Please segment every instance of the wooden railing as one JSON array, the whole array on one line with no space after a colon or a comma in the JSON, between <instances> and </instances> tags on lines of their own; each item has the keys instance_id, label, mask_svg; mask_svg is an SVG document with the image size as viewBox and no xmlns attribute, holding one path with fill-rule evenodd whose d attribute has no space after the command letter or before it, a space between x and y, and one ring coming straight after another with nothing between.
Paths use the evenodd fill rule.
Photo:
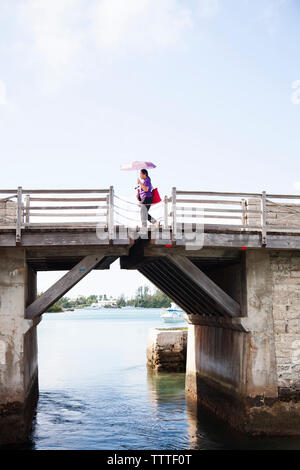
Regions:
<instances>
[{"instance_id":1,"label":"wooden railing","mask_svg":"<svg viewBox=\"0 0 300 470\"><path fill-rule=\"evenodd\" d=\"M170 200L172 209L169 215L172 219L173 230L175 231L179 226L187 221L204 224L205 228L218 227L229 229L234 229L261 230L262 226L262 221L249 225L248 215L255 214L257 218L262 218L262 209L263 195L256 193L203 192L199 191L179 191L173 188ZM249 209L247 205L249 200L253 198L260 201L260 207Z\"/></svg>"},{"instance_id":2,"label":"wooden railing","mask_svg":"<svg viewBox=\"0 0 300 470\"><path fill-rule=\"evenodd\" d=\"M174 241L185 223L202 224L204 231L212 230L219 231L228 230L254 232L260 232L263 246L267 245L268 232L300 232L300 195L285 195L261 193L246 193L191 191L183 191L173 188L171 197L166 196L157 208L163 227L172 230L172 237ZM16 190L0 190L0 228L14 228L16 232L16 241L20 243L22 230L28 227L63 227L70 228L102 226L108 233L110 239L114 238L115 226L118 222L119 201L115 204L113 186L108 189L62 189L26 190L20 187ZM137 224L139 223L139 207L135 208L131 207L131 212L134 208ZM128 217L128 224L132 224L130 217ZM3 208L7 206L7 212Z\"/></svg>"},{"instance_id":3,"label":"wooden railing","mask_svg":"<svg viewBox=\"0 0 300 470\"><path fill-rule=\"evenodd\" d=\"M72 228L72 227L101 225L107 229L111 234L113 225L113 214L114 194L113 187L106 189L57 189L29 190L18 187L17 191L13 190L0 190L0 194L5 196L0 200L5 201L15 201L16 209L16 215L15 220L6 222L4 217L2 225L15 225L16 231L16 241L19 242L21 238L21 230L27 227L41 227L50 226Z\"/></svg>"},{"instance_id":4,"label":"wooden railing","mask_svg":"<svg viewBox=\"0 0 300 470\"><path fill-rule=\"evenodd\" d=\"M223 230L258 231L261 233L262 245L266 246L268 233L273 232L281 232L285 233L294 232L300 232L300 195L284 195L261 193L241 193L219 192L187 191L180 191L173 187L171 198L167 198L164 203L166 208L168 203L171 203L171 212L165 211L165 216L164 225L168 225L170 218L172 226L174 239L176 239L177 231L181 229L182 224L191 222L204 224L204 231L211 229L218 231Z\"/></svg>"}]
</instances>

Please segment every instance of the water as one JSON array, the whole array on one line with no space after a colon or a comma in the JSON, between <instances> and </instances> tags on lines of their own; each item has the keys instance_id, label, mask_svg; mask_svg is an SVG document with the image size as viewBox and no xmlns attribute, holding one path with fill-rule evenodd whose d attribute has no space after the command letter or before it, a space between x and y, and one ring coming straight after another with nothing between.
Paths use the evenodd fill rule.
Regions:
<instances>
[{"instance_id":1,"label":"water","mask_svg":"<svg viewBox=\"0 0 300 470\"><path fill-rule=\"evenodd\" d=\"M184 389L185 377L182 373L157 373L146 370L146 343L149 328L167 326L161 322L159 309L104 309L100 310L79 310L72 312L45 314L38 328L40 397L30 441L22 448L41 449L170 449L300 449L300 439L255 439L245 438L230 431L218 421L202 412L197 419L195 412L186 401Z\"/></svg>"}]
</instances>

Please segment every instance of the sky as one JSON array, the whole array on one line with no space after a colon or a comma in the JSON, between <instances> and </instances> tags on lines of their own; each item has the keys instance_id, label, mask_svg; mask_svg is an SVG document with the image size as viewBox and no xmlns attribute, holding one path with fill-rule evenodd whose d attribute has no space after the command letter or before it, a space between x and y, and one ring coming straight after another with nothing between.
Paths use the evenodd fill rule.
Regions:
<instances>
[{"instance_id":1,"label":"sky","mask_svg":"<svg viewBox=\"0 0 300 470\"><path fill-rule=\"evenodd\" d=\"M119 172L120 165L129 160L151 160L158 166L150 175L162 195L170 194L171 188L217 191L300 193L300 187L300 27L300 0L0 0L0 130L1 188L15 188L19 185L29 188L104 188L114 185L116 194L134 199L135 173ZM148 283L136 272L120 272L115 262L110 271L91 273L70 291L70 295L98 293L133 295L138 285ZM63 273L40 273L39 290L45 290Z\"/></svg>"}]
</instances>

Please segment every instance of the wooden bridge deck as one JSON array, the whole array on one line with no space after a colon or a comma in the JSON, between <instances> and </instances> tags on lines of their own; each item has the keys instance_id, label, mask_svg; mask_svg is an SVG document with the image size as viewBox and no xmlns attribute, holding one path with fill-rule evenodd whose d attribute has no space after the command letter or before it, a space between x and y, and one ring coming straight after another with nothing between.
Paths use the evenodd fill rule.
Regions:
<instances>
[{"instance_id":1,"label":"wooden bridge deck","mask_svg":"<svg viewBox=\"0 0 300 470\"><path fill-rule=\"evenodd\" d=\"M300 195L284 195L259 193L229 193L173 190L170 197L166 196L160 204L151 208L152 213L160 222L160 228L145 234L140 226L140 206L115 195L113 187L106 189L75 189L25 190L20 187L16 190L0 190L0 247L22 246L31 251L45 249L54 253L62 247L75 251L96 248L102 246L108 249L129 248L138 237L150 239L152 245L184 246L188 247L191 237L198 237L196 246L193 250L203 247L223 247L239 249L243 248L300 249Z\"/></svg>"}]
</instances>

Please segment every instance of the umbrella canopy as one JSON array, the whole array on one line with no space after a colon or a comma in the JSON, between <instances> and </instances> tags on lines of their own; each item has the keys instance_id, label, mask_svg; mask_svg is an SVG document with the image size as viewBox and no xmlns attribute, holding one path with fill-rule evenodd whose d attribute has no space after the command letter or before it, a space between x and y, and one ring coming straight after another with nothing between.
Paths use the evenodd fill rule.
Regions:
<instances>
[{"instance_id":1,"label":"umbrella canopy","mask_svg":"<svg viewBox=\"0 0 300 470\"><path fill-rule=\"evenodd\" d=\"M156 168L156 165L151 162L141 161L132 161L121 165L120 169L123 171L139 170L144 169L151 169Z\"/></svg>"}]
</instances>

